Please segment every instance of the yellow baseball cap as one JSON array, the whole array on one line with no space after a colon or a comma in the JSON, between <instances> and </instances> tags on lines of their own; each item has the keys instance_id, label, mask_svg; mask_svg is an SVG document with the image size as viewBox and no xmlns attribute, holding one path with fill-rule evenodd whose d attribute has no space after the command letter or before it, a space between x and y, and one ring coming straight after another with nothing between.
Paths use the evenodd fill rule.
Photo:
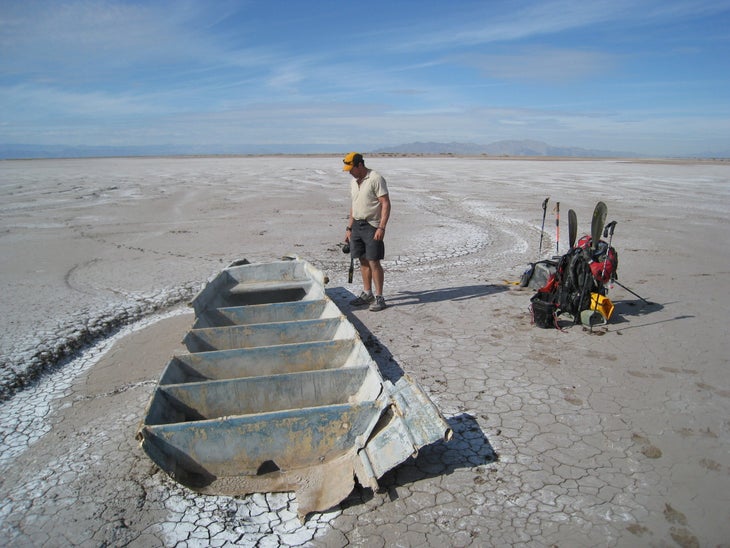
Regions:
<instances>
[{"instance_id":1,"label":"yellow baseball cap","mask_svg":"<svg viewBox=\"0 0 730 548\"><path fill-rule=\"evenodd\" d=\"M362 154L355 152L349 152L343 160L344 166L342 171L350 171L355 165L359 165L363 160Z\"/></svg>"}]
</instances>

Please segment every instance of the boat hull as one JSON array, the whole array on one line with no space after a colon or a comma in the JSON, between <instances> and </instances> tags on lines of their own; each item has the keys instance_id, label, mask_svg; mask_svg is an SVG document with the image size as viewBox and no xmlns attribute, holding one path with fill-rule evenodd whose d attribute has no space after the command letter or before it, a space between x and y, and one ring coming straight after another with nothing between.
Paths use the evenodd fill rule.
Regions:
<instances>
[{"instance_id":1,"label":"boat hull","mask_svg":"<svg viewBox=\"0 0 730 548\"><path fill-rule=\"evenodd\" d=\"M256 492L295 491L302 519L310 512L327 510L348 496L356 481L376 489L378 478L428 444L450 438L451 431L438 410L418 384L405 375L395 383L384 380L355 329L324 291L324 275L298 256L269 263L232 265L210 281L191 303L197 315L193 327L183 340L188 352L171 357L150 400L137 436L144 451L160 468L177 481L201 493L239 495Z\"/></svg>"}]
</instances>

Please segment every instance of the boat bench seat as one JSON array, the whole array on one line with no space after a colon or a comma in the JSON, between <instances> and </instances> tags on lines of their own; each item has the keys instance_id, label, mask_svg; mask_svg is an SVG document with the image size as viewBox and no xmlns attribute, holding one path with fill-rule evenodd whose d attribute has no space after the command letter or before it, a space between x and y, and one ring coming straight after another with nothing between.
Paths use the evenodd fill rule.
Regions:
<instances>
[{"instance_id":1,"label":"boat bench seat","mask_svg":"<svg viewBox=\"0 0 730 548\"><path fill-rule=\"evenodd\" d=\"M283 291L301 289L305 290L311 287L313 281L308 280L299 280L283 281L279 280L269 281L265 280L261 281L255 281L241 282L229 289L229 294L240 294L279 290Z\"/></svg>"}]
</instances>

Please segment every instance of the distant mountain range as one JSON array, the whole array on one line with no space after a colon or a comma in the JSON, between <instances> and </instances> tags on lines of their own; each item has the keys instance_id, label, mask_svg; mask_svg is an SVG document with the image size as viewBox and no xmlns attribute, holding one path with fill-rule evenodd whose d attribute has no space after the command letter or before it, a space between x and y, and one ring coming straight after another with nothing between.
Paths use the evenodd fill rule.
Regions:
<instances>
[{"instance_id":1,"label":"distant mountain range","mask_svg":"<svg viewBox=\"0 0 730 548\"><path fill-rule=\"evenodd\" d=\"M77 146L55 145L0 144L0 159L122 157L147 156L237 155L316 154L340 154L349 147L335 144L284 144L262 145L243 144L235 145L163 145L141 146ZM363 152L383 154L405 154L478 156L483 155L499 157L563 157L586 158L637 158L643 156L632 152L588 149L577 147L560 147L533 140L503 140L485 144L454 142L445 143L437 142L416 142L381 148L374 150L363 150ZM730 158L730 151L723 153L707 153L684 157L703 158Z\"/></svg>"}]
</instances>

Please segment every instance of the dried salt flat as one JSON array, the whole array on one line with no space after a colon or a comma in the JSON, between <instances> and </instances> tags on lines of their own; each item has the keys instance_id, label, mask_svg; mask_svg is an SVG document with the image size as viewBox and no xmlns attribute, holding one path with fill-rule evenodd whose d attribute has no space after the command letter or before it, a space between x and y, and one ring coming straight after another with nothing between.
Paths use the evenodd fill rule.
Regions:
<instances>
[{"instance_id":1,"label":"dried salt flat","mask_svg":"<svg viewBox=\"0 0 730 548\"><path fill-rule=\"evenodd\" d=\"M0 403L0 467L6 466L46 434L52 428L47 419L54 411L54 403L68 395L69 389L76 379L96 364L116 342L133 333L164 319L187 312L186 308L178 308L163 314L152 315L125 327L94 345L83 350L78 357L59 364L56 371L42 377L34 386L22 391L7 401Z\"/></svg>"},{"instance_id":2,"label":"dried salt flat","mask_svg":"<svg viewBox=\"0 0 730 548\"><path fill-rule=\"evenodd\" d=\"M455 434L450 446L428 450L390 475L387 491L357 498L293 531L292 544L333 545L363 541L414 544L562 544L574 542L597 544L674 543L721 544L730 534L722 512L727 505L728 392L724 302L716 297L728 291L727 265L715 242L728 230L729 168L723 163L499 160L476 158L372 158L368 163L386 176L393 195L394 215L389 225L386 294L390 307L381 315L353 312L383 366L413 374L445 414ZM0 271L4 295L0 347L12 371L41 343L53 352L55 336L67 338L82 316L107 317L116 304L132 307L171 288L190 288L242 255L257 261L293 251L305 255L330 276L332 286L358 290L346 284L346 263L335 244L342 238L348 198L339 158L213 159L203 158L4 162L0 165L0 254L14 259ZM52 429L4 464L0 530L10 542L43 545L58 537L72 544L275 543L290 533L291 498L236 499L194 496L137 464L144 458L134 451L133 433L159 371L140 371L134 353L160 351L153 343L175 346L163 321L120 339L42 419ZM617 305L617 321L596 337L575 329L567 333L538 332L528 324L527 294L503 285L535 260L544 197L576 210L584 232L596 201L603 200L618 223L614 243L620 253L619 280L662 307L647 308L618 286L609 295ZM549 209L543 253L552 254L557 243Z\"/></svg>"}]
</instances>

